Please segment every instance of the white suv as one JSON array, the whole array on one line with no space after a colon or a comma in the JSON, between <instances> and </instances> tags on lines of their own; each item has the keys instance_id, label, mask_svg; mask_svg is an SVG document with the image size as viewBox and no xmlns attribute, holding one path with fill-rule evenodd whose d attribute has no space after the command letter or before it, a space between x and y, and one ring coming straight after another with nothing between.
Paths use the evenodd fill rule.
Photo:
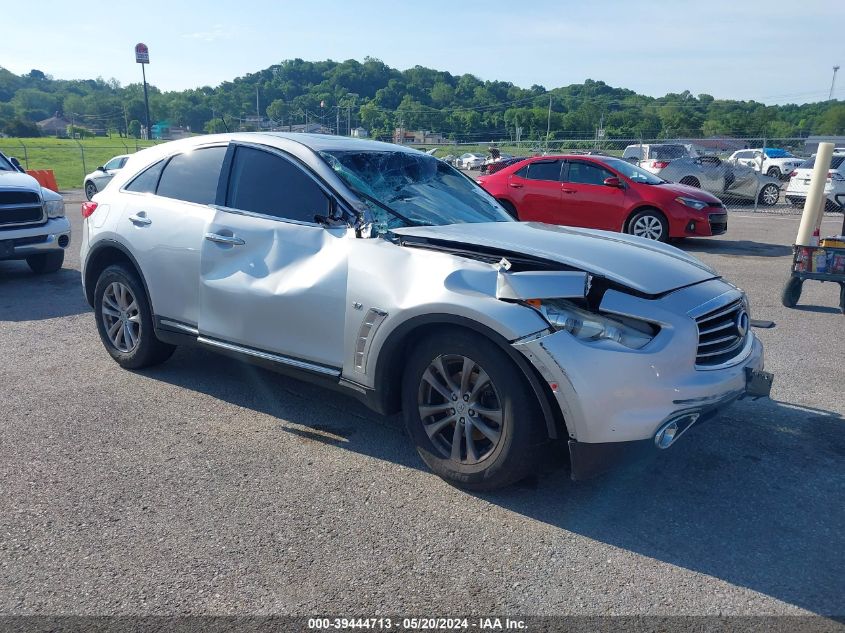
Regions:
<instances>
[{"instance_id":1,"label":"white suv","mask_svg":"<svg viewBox=\"0 0 845 633\"><path fill-rule=\"evenodd\" d=\"M788 178L790 173L802 163L803 159L794 156L787 151L775 148L766 148L764 149L746 149L735 152L729 157L728 162L746 166L776 179L783 179Z\"/></svg>"},{"instance_id":2,"label":"white suv","mask_svg":"<svg viewBox=\"0 0 845 633\"><path fill-rule=\"evenodd\" d=\"M496 488L523 477L535 466L538 447L556 438L568 440L574 478L593 475L629 451L667 449L691 426L747 394L767 395L771 376L762 371L764 350L751 330L745 294L700 261L671 246L617 233L517 222L478 184L438 159L397 145L320 135L255 133L196 137L140 151L94 200L83 204L84 227L81 253L83 284L104 348L123 367L136 368L164 362L177 344L200 346L343 390L383 413L400 412L424 462L449 482L476 489Z\"/></svg>"},{"instance_id":3,"label":"white suv","mask_svg":"<svg viewBox=\"0 0 845 633\"><path fill-rule=\"evenodd\" d=\"M845 199L845 153L835 152L832 158L825 185L824 192L826 199L826 210L843 210L842 204ZM804 205L810 185L815 162L815 156L805 161L790 174L790 179L785 192L785 200L796 206Z\"/></svg>"}]
</instances>

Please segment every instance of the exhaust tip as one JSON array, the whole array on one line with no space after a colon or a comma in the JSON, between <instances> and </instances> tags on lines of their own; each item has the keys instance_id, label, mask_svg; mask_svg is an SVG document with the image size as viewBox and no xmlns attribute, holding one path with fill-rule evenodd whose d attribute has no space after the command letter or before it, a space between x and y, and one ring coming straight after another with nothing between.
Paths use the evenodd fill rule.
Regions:
<instances>
[{"instance_id":1,"label":"exhaust tip","mask_svg":"<svg viewBox=\"0 0 845 633\"><path fill-rule=\"evenodd\" d=\"M655 435L655 444L660 449L667 449L679 438L681 434L696 422L700 418L700 413L688 413L673 419L662 426Z\"/></svg>"}]
</instances>

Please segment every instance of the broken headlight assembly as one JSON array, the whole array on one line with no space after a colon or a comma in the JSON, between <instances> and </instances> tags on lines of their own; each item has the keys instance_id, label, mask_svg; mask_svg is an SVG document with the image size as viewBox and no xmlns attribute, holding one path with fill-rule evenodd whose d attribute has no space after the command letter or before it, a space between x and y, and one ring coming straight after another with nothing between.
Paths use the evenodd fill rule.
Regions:
<instances>
[{"instance_id":1,"label":"broken headlight assembly","mask_svg":"<svg viewBox=\"0 0 845 633\"><path fill-rule=\"evenodd\" d=\"M577 338L586 341L610 340L630 349L640 349L653 339L659 330L656 326L644 321L615 315L611 317L583 309L569 301L561 299L543 299L526 302L539 311L555 330L568 332Z\"/></svg>"}]
</instances>

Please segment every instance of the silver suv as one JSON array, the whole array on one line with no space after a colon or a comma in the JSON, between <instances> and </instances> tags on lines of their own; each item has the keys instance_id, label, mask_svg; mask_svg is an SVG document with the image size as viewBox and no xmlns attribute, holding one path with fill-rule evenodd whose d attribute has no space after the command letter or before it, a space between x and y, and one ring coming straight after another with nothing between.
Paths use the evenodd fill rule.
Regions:
<instances>
[{"instance_id":1,"label":"silver suv","mask_svg":"<svg viewBox=\"0 0 845 633\"><path fill-rule=\"evenodd\" d=\"M132 369L164 362L179 344L198 345L347 391L383 414L402 411L409 433L428 467L455 485L486 490L514 482L532 471L538 447L558 438L568 440L574 477L588 477L633 450L669 448L685 430L743 395L767 395L771 376L763 372L763 349L750 329L746 295L700 261L672 247L616 233L516 222L478 185L444 162L415 150L384 143L318 135L254 133L195 137L135 153L104 191L83 205L82 279L104 347L121 366Z\"/></svg>"}]
</instances>

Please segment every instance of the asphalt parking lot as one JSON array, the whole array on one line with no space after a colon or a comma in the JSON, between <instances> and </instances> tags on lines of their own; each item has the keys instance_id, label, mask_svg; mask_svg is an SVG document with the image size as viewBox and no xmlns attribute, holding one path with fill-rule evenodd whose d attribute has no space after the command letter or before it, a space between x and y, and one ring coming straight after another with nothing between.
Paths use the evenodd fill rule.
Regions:
<instances>
[{"instance_id":1,"label":"asphalt parking lot","mask_svg":"<svg viewBox=\"0 0 845 633\"><path fill-rule=\"evenodd\" d=\"M655 460L630 466L590 482L570 482L565 462L547 464L537 478L496 494L470 494L451 487L425 470L396 419L377 416L349 398L199 350L180 349L165 365L136 373L120 369L104 351L80 288L78 252L81 220L78 201L66 205L75 233L63 271L36 278L23 263L0 261L0 614L296 614L300 615L609 614L845 614L845 317L838 312L838 286L807 282L800 307L789 311L779 301L800 216L731 212L728 234L681 244L748 291L754 318L775 320L776 328L757 331L766 345L767 369L776 375L772 400L740 401L722 417L690 430L678 444ZM826 219L822 234L839 232L840 214Z\"/></svg>"}]
</instances>

